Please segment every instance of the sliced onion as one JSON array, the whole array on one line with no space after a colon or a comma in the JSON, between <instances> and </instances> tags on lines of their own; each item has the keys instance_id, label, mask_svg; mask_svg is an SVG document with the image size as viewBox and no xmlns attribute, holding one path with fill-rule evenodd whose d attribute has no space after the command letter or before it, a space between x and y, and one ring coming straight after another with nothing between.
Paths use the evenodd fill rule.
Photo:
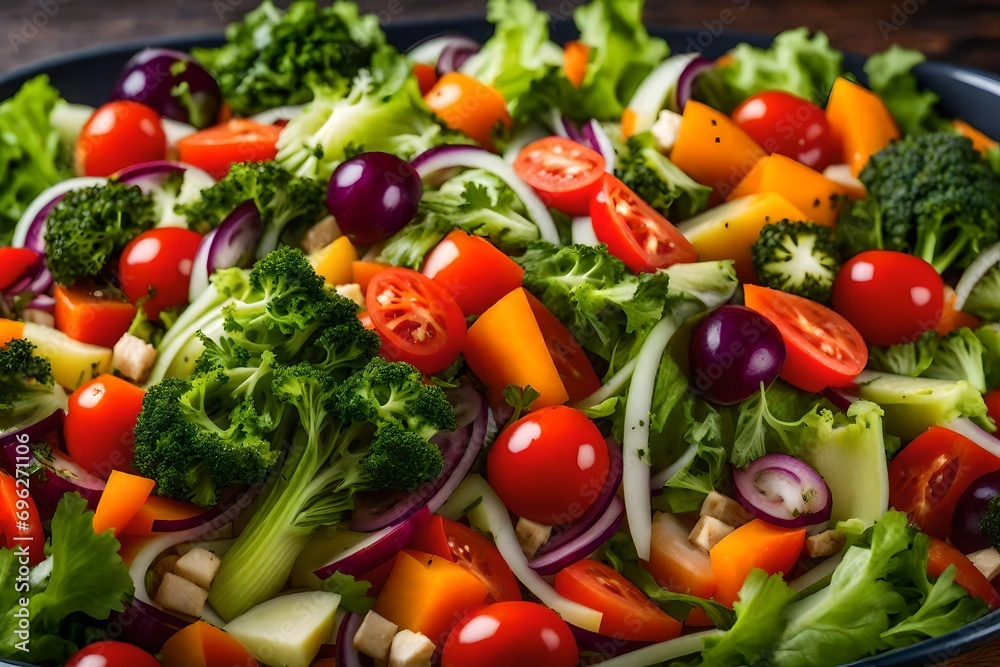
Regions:
<instances>
[{"instance_id":1,"label":"sliced onion","mask_svg":"<svg viewBox=\"0 0 1000 667\"><path fill-rule=\"evenodd\" d=\"M197 132L197 129L192 125L174 119L163 117L161 121L164 132L166 136L168 147L173 148L183 139Z\"/></svg>"},{"instance_id":2,"label":"sliced onion","mask_svg":"<svg viewBox=\"0 0 1000 667\"><path fill-rule=\"evenodd\" d=\"M30 464L34 459L29 446L40 442L44 442L51 433L61 433L65 413L63 409L56 409L30 424L25 425L18 429L0 433L0 445L4 450L12 466L16 467L19 464Z\"/></svg>"},{"instance_id":3,"label":"sliced onion","mask_svg":"<svg viewBox=\"0 0 1000 667\"><path fill-rule=\"evenodd\" d=\"M185 173L189 166L182 163L168 160L158 160L130 166L118 172L114 178L123 184L138 186L143 193L148 195L162 187L165 182L172 176Z\"/></svg>"},{"instance_id":4,"label":"sliced onion","mask_svg":"<svg viewBox=\"0 0 1000 667\"><path fill-rule=\"evenodd\" d=\"M995 265L1000 264L1000 242L984 250L967 268L961 277L955 288L956 295L954 305L955 311L962 311L968 299L975 287L982 279Z\"/></svg>"},{"instance_id":5,"label":"sliced onion","mask_svg":"<svg viewBox=\"0 0 1000 667\"><path fill-rule=\"evenodd\" d=\"M44 252L31 248L27 248L38 254L33 264L15 281L3 290L4 294L14 296L27 292L41 296L46 295L54 280L52 275L48 268ZM42 218L43 222L50 208L46 210ZM44 239L41 239L41 244L44 248ZM52 202L55 203L58 199Z\"/></svg>"},{"instance_id":6,"label":"sliced onion","mask_svg":"<svg viewBox=\"0 0 1000 667\"><path fill-rule=\"evenodd\" d=\"M425 505L404 521L372 534L339 555L333 561L314 571L315 576L323 581L337 572L353 576L360 576L387 562L400 551L410 545L417 530L430 520L431 513Z\"/></svg>"},{"instance_id":7,"label":"sliced onion","mask_svg":"<svg viewBox=\"0 0 1000 667\"><path fill-rule=\"evenodd\" d=\"M646 667L657 664L668 663L679 658L701 652L705 648L707 640L725 635L725 631L714 629L686 635L660 643L650 645L599 663L603 667Z\"/></svg>"},{"instance_id":8,"label":"sliced onion","mask_svg":"<svg viewBox=\"0 0 1000 667\"><path fill-rule=\"evenodd\" d=\"M302 112L304 105L288 105L269 109L252 116L251 120L264 125L273 125L280 121L290 121Z\"/></svg>"},{"instance_id":9,"label":"sliced onion","mask_svg":"<svg viewBox=\"0 0 1000 667\"><path fill-rule=\"evenodd\" d=\"M634 133L638 134L650 130L662 109L666 108L676 111L681 111L679 96L680 83L686 70L702 58L698 53L685 53L670 57L653 70L639 86L627 106L635 115Z\"/></svg>"},{"instance_id":10,"label":"sliced onion","mask_svg":"<svg viewBox=\"0 0 1000 667\"><path fill-rule=\"evenodd\" d=\"M235 267L246 268L251 265L259 242L264 233L264 225L255 202L251 200L240 205L230 213L216 229L207 257L208 276L218 270Z\"/></svg>"},{"instance_id":11,"label":"sliced onion","mask_svg":"<svg viewBox=\"0 0 1000 667\"><path fill-rule=\"evenodd\" d=\"M960 418L948 423L947 428L971 440L983 449L997 457L1000 457L1000 440L994 435L986 431L967 418Z\"/></svg>"},{"instance_id":12,"label":"sliced onion","mask_svg":"<svg viewBox=\"0 0 1000 667\"><path fill-rule=\"evenodd\" d=\"M191 273L189 283L189 303L193 303L198 297L206 292L210 285L209 281L208 260L211 247L218 228L212 230L202 238L200 242L192 263Z\"/></svg>"},{"instance_id":13,"label":"sliced onion","mask_svg":"<svg viewBox=\"0 0 1000 667\"><path fill-rule=\"evenodd\" d=\"M593 222L591 217L587 216L573 218L571 225L571 239L573 244L579 245L598 246L600 243L593 228Z\"/></svg>"},{"instance_id":14,"label":"sliced onion","mask_svg":"<svg viewBox=\"0 0 1000 667\"><path fill-rule=\"evenodd\" d=\"M407 57L413 62L427 65L436 66L445 48L451 44L455 39L467 39L464 35L452 34L445 34L426 39L417 43L406 52Z\"/></svg>"},{"instance_id":15,"label":"sliced onion","mask_svg":"<svg viewBox=\"0 0 1000 667\"><path fill-rule=\"evenodd\" d=\"M478 53L481 48L480 43L466 36L455 36L443 48L436 63L437 72L439 76L458 71L470 57Z\"/></svg>"},{"instance_id":16,"label":"sliced onion","mask_svg":"<svg viewBox=\"0 0 1000 667\"><path fill-rule=\"evenodd\" d=\"M48 188L38 195L27 207L16 225L12 239L12 247L26 247L40 252L44 251L44 225L45 219L54 201L71 191L92 186L105 184L108 179L99 177L80 177L67 179Z\"/></svg>"},{"instance_id":17,"label":"sliced onion","mask_svg":"<svg viewBox=\"0 0 1000 667\"><path fill-rule=\"evenodd\" d=\"M599 122L595 119L591 119L581 127L580 134L581 142L601 154L605 160L605 172L613 174L616 166L616 154L613 144L605 131Z\"/></svg>"},{"instance_id":18,"label":"sliced onion","mask_svg":"<svg viewBox=\"0 0 1000 667\"><path fill-rule=\"evenodd\" d=\"M543 202L531 188L515 174L512 168L499 156L477 147L465 145L446 145L433 148L416 157L412 162L412 166L416 169L422 180L441 170L459 167L484 169L504 181L524 203L529 215L538 227L542 239L554 244L560 243L558 231L551 215Z\"/></svg>"},{"instance_id":19,"label":"sliced onion","mask_svg":"<svg viewBox=\"0 0 1000 667\"><path fill-rule=\"evenodd\" d=\"M50 313L54 313L55 299L47 294L42 293L31 299L26 308Z\"/></svg>"},{"instance_id":20,"label":"sliced onion","mask_svg":"<svg viewBox=\"0 0 1000 667\"><path fill-rule=\"evenodd\" d=\"M396 494L359 494L357 505L352 517L351 529L360 532L375 532L404 520L425 506L433 513L439 509L458 486L471 469L486 441L488 421L488 409L486 401L479 392L471 387L464 386L457 389L448 391L449 399L456 408L456 418L461 413L464 420L475 409L472 421L452 432L439 434L430 440L441 448L444 461L442 472L438 477L412 492Z\"/></svg>"},{"instance_id":21,"label":"sliced onion","mask_svg":"<svg viewBox=\"0 0 1000 667\"><path fill-rule=\"evenodd\" d=\"M692 461L696 457L698 449L697 445L691 444L681 455L681 456L662 471L652 478L651 483L651 490L661 490L672 477L679 472Z\"/></svg>"},{"instance_id":22,"label":"sliced onion","mask_svg":"<svg viewBox=\"0 0 1000 667\"><path fill-rule=\"evenodd\" d=\"M832 510L832 498L829 487L823 479L812 467L796 458L783 454L775 453L762 456L752 461L746 469L733 468L735 498L749 512L771 524L791 528L797 528L825 522L830 519Z\"/></svg>"},{"instance_id":23,"label":"sliced onion","mask_svg":"<svg viewBox=\"0 0 1000 667\"><path fill-rule=\"evenodd\" d=\"M611 637L570 625L569 627L575 639L580 650L600 655L604 660L629 653L650 645L650 642L644 642L628 640L617 637Z\"/></svg>"},{"instance_id":24,"label":"sliced onion","mask_svg":"<svg viewBox=\"0 0 1000 667\"><path fill-rule=\"evenodd\" d=\"M124 611L113 615L110 623L117 623L121 628L121 637L130 643L154 654L159 652L166 641L180 630L189 625L189 621L177 616L154 605L136 598L126 605Z\"/></svg>"},{"instance_id":25,"label":"sliced onion","mask_svg":"<svg viewBox=\"0 0 1000 667\"><path fill-rule=\"evenodd\" d=\"M513 166L513 164L523 148L529 144L549 136L549 132L539 124L530 124L516 131L504 151L503 156L504 161Z\"/></svg>"},{"instance_id":26,"label":"sliced onion","mask_svg":"<svg viewBox=\"0 0 1000 667\"><path fill-rule=\"evenodd\" d=\"M558 136L579 143L584 143L579 130L574 122L560 112L556 107L551 110L551 123L554 133Z\"/></svg>"},{"instance_id":27,"label":"sliced onion","mask_svg":"<svg viewBox=\"0 0 1000 667\"><path fill-rule=\"evenodd\" d=\"M363 617L359 614L351 612L347 614L341 622L336 639L336 666L341 667L364 667L361 657L353 643L353 638L357 633L363 621Z\"/></svg>"},{"instance_id":28,"label":"sliced onion","mask_svg":"<svg viewBox=\"0 0 1000 667\"><path fill-rule=\"evenodd\" d=\"M574 539L531 560L528 565L540 575L553 575L593 553L617 532L624 520L624 503L614 494L607 510Z\"/></svg>"},{"instance_id":29,"label":"sliced onion","mask_svg":"<svg viewBox=\"0 0 1000 667\"><path fill-rule=\"evenodd\" d=\"M81 467L56 448L51 447L52 459L42 461L31 454L30 459L32 464L36 463L44 469L44 474L32 479L32 494L41 505L55 507L65 493L76 492L86 501L91 509L95 508L105 487L105 481ZM16 440L5 447L9 459L13 462L17 460L23 463L23 454L19 454ZM46 419L52 419L41 430L51 429L55 423L61 425L63 417L62 411L58 411ZM44 437L38 437L34 442L44 441Z\"/></svg>"},{"instance_id":30,"label":"sliced onion","mask_svg":"<svg viewBox=\"0 0 1000 667\"><path fill-rule=\"evenodd\" d=\"M250 506L261 492L263 485L255 485L239 492L196 515L189 517L177 519L154 519L150 529L154 533L169 533L193 529L211 522L234 507L239 509L237 515Z\"/></svg>"},{"instance_id":31,"label":"sliced onion","mask_svg":"<svg viewBox=\"0 0 1000 667\"><path fill-rule=\"evenodd\" d=\"M712 69L716 63L700 56L691 61L683 71L678 81L675 95L676 97L676 109L672 109L678 112L683 112L687 102L691 99L693 91L694 83L698 76L708 70Z\"/></svg>"}]
</instances>

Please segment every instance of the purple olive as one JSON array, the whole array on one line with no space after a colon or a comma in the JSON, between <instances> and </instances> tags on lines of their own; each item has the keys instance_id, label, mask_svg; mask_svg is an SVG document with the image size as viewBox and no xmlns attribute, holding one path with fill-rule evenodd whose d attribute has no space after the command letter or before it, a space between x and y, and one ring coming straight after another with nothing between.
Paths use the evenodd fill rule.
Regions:
<instances>
[{"instance_id":1,"label":"purple olive","mask_svg":"<svg viewBox=\"0 0 1000 667\"><path fill-rule=\"evenodd\" d=\"M200 129L213 125L217 120L222 101L222 96L218 84L212 75L189 55L179 51L157 48L147 48L137 53L126 63L113 89L111 100L129 100L141 103L153 109L165 117L191 124Z\"/></svg>"},{"instance_id":2,"label":"purple olive","mask_svg":"<svg viewBox=\"0 0 1000 667\"><path fill-rule=\"evenodd\" d=\"M985 473L976 479L962 494L956 504L952 520L951 540L958 549L967 554L990 547L989 541L982 534L979 527L980 521L991 499L1000 494L1000 471Z\"/></svg>"},{"instance_id":3,"label":"purple olive","mask_svg":"<svg viewBox=\"0 0 1000 667\"><path fill-rule=\"evenodd\" d=\"M380 152L368 152L356 156L340 164L332 175L327 192L327 206L342 232L356 244L367 245L387 239L409 223L417 213L417 208L423 193L423 187L419 176L409 163L393 155Z\"/></svg>"},{"instance_id":4,"label":"purple olive","mask_svg":"<svg viewBox=\"0 0 1000 667\"><path fill-rule=\"evenodd\" d=\"M761 384L770 385L781 371L786 359L786 349L780 332L771 321L754 311L742 306L725 305L711 312L694 330L689 349L693 389L713 402L724 405L737 404L758 392Z\"/></svg>"}]
</instances>

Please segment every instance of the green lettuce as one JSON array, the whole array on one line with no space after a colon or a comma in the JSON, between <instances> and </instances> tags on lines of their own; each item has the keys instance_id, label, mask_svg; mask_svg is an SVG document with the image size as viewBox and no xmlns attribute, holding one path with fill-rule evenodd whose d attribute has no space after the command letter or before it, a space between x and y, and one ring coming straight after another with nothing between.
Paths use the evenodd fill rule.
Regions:
<instances>
[{"instance_id":1,"label":"green lettuce","mask_svg":"<svg viewBox=\"0 0 1000 667\"><path fill-rule=\"evenodd\" d=\"M935 132L948 127L948 123L934 110L940 97L932 91L919 89L911 70L926 59L920 52L892 45L888 50L869 56L864 66L870 89L880 96L894 117L903 134Z\"/></svg>"}]
</instances>

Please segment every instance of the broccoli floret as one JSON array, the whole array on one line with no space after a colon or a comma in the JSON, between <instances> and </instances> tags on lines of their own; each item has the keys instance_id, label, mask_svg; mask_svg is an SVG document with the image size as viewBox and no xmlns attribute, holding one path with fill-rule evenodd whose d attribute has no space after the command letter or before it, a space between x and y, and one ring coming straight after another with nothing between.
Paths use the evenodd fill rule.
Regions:
<instances>
[{"instance_id":1,"label":"broccoli floret","mask_svg":"<svg viewBox=\"0 0 1000 667\"><path fill-rule=\"evenodd\" d=\"M339 400L331 378L307 363L275 369L272 385L273 394L298 416L285 461L259 499L252 518L231 549L223 556L221 568L210 589L210 603L224 618L231 619L260 602L271 597L283 587L294 563L317 526L339 523L352 511L356 492L380 490L410 490L439 475L442 469L441 451L420 434L409 429L392 415L404 415L432 435L433 428L423 426L433 419L445 422L437 404L428 400L429 394L409 386L411 376L375 362L359 381L346 381L351 387L364 387L373 405L368 411L353 402L344 412L361 419L353 422L342 421L335 413ZM377 386L380 381L398 382L402 376L405 388ZM374 397L394 397L383 405Z\"/></svg>"},{"instance_id":2,"label":"broccoli floret","mask_svg":"<svg viewBox=\"0 0 1000 667\"><path fill-rule=\"evenodd\" d=\"M0 433L16 430L32 424L60 409L66 408L66 394L54 384L49 359L34 355L36 348L30 341L15 338L0 348Z\"/></svg>"},{"instance_id":3,"label":"broccoli floret","mask_svg":"<svg viewBox=\"0 0 1000 667\"><path fill-rule=\"evenodd\" d=\"M378 334L365 328L357 317L352 317L342 323L327 327L317 339L303 350L304 359L320 370L339 380L360 369L377 354L381 343Z\"/></svg>"},{"instance_id":4,"label":"broccoli floret","mask_svg":"<svg viewBox=\"0 0 1000 667\"><path fill-rule=\"evenodd\" d=\"M915 341L885 347L875 346L869 346L869 361L868 366L873 370L911 377L923 376L934 360L934 356L938 347L939 339L935 331L927 331Z\"/></svg>"},{"instance_id":5,"label":"broccoli floret","mask_svg":"<svg viewBox=\"0 0 1000 667\"><path fill-rule=\"evenodd\" d=\"M933 361L924 374L928 377L953 381L964 380L974 387L981 393L986 393L986 380L984 364L984 347L973 331L967 328L961 328L942 338L934 355Z\"/></svg>"},{"instance_id":6,"label":"broccoli floret","mask_svg":"<svg viewBox=\"0 0 1000 667\"><path fill-rule=\"evenodd\" d=\"M802 296L824 304L829 300L833 283L839 269L839 260L831 228L817 223L783 220L777 223L764 226L752 248L752 261L757 278L767 287Z\"/></svg>"},{"instance_id":7,"label":"broccoli floret","mask_svg":"<svg viewBox=\"0 0 1000 667\"><path fill-rule=\"evenodd\" d=\"M964 306L963 311L977 316L986 320L993 321L1000 320L1000 264L990 269L976 284L972 290Z\"/></svg>"},{"instance_id":8,"label":"broccoli floret","mask_svg":"<svg viewBox=\"0 0 1000 667\"><path fill-rule=\"evenodd\" d=\"M325 186L317 181L294 176L272 161L268 162L247 162L234 165L223 179L201 192L199 199L186 205L178 205L175 210L186 218L190 227L203 234L216 227L241 204L248 201L254 201L265 227L264 234L258 245L258 257L265 255L275 248L282 233L286 228L311 225L325 214Z\"/></svg>"},{"instance_id":9,"label":"broccoli floret","mask_svg":"<svg viewBox=\"0 0 1000 667\"><path fill-rule=\"evenodd\" d=\"M156 220L155 206L152 198L142 192L140 188L112 181L105 184L71 191L57 203L47 217L45 233L47 263L55 279L62 284L71 285L77 278L98 276L115 252L123 248L133 237L152 227Z\"/></svg>"},{"instance_id":10,"label":"broccoli floret","mask_svg":"<svg viewBox=\"0 0 1000 667\"><path fill-rule=\"evenodd\" d=\"M874 248L902 251L922 257L941 273L950 268L964 268L986 247L1000 240L1000 183L980 153L973 148L970 139L948 132L906 136L872 156L860 175L869 195L846 210L838 226L838 242L851 254Z\"/></svg>"},{"instance_id":11,"label":"broccoli floret","mask_svg":"<svg viewBox=\"0 0 1000 667\"><path fill-rule=\"evenodd\" d=\"M982 536L986 538L989 544L995 548L1000 549L1000 496L994 496L988 503L979 523L979 529Z\"/></svg>"},{"instance_id":12,"label":"broccoli floret","mask_svg":"<svg viewBox=\"0 0 1000 667\"><path fill-rule=\"evenodd\" d=\"M450 431L456 428L454 411L440 387L424 384L421 373L411 365L400 362L389 362L376 357L361 371L351 376L336 389L331 409L345 422L389 420L399 422L409 431L427 440L439 431Z\"/></svg>"},{"instance_id":13,"label":"broccoli floret","mask_svg":"<svg viewBox=\"0 0 1000 667\"><path fill-rule=\"evenodd\" d=\"M644 133L631 138L628 142L628 150L619 156L619 162L615 169L615 175L651 206L667 218L675 222L687 219L703 211L707 207L712 188L697 183L656 149L651 133Z\"/></svg>"}]
</instances>

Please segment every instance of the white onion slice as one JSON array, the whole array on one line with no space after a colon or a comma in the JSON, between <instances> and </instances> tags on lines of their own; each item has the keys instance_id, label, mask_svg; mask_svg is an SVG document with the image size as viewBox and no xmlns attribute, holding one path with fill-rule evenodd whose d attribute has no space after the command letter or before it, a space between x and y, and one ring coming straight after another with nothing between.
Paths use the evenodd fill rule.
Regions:
<instances>
[{"instance_id":1,"label":"white onion slice","mask_svg":"<svg viewBox=\"0 0 1000 667\"><path fill-rule=\"evenodd\" d=\"M24 247L28 232L38 214L53 200L73 190L105 184L108 179L101 177L74 177L66 180L49 187L37 196L27 207L16 225L12 240L12 247Z\"/></svg>"},{"instance_id":2,"label":"white onion slice","mask_svg":"<svg viewBox=\"0 0 1000 667\"><path fill-rule=\"evenodd\" d=\"M492 533L497 548L521 583L542 602L558 613L568 623L595 632L599 631L603 613L570 600L561 595L540 575L531 569L519 543L506 508L493 490L481 476L473 474L467 477L440 511L442 515L455 520L468 512L470 520L475 528Z\"/></svg>"},{"instance_id":3,"label":"white onion slice","mask_svg":"<svg viewBox=\"0 0 1000 667\"><path fill-rule=\"evenodd\" d=\"M646 667L650 665L665 663L686 656L701 652L705 647L706 640L724 635L724 631L715 629L694 633L652 645L600 662L601 667Z\"/></svg>"},{"instance_id":4,"label":"white onion slice","mask_svg":"<svg viewBox=\"0 0 1000 667\"><path fill-rule=\"evenodd\" d=\"M163 128L167 141L168 149L174 149L181 140L197 132L197 129L192 125L169 118L165 117L161 119Z\"/></svg>"},{"instance_id":5,"label":"white onion slice","mask_svg":"<svg viewBox=\"0 0 1000 667\"><path fill-rule=\"evenodd\" d=\"M279 121L290 121L298 115L304 109L304 105L287 105L266 110L251 117L251 120L264 125L272 125Z\"/></svg>"},{"instance_id":6,"label":"white onion slice","mask_svg":"<svg viewBox=\"0 0 1000 667\"><path fill-rule=\"evenodd\" d=\"M962 311L968 299L975 287L982 279L996 264L1000 263L1000 242L984 250L968 267L962 275L955 289L956 296L954 306L955 311Z\"/></svg>"},{"instance_id":7,"label":"white onion slice","mask_svg":"<svg viewBox=\"0 0 1000 667\"><path fill-rule=\"evenodd\" d=\"M676 93L679 81L683 72L701 54L695 52L675 55L664 61L645 78L636 91L627 106L635 115L634 132L638 134L651 128L661 110L667 108L677 111Z\"/></svg>"},{"instance_id":8,"label":"white onion slice","mask_svg":"<svg viewBox=\"0 0 1000 667\"><path fill-rule=\"evenodd\" d=\"M587 216L573 218L571 229L571 237L573 244L593 246L597 247L600 243L593 228L593 223L591 217Z\"/></svg>"},{"instance_id":9,"label":"white onion slice","mask_svg":"<svg viewBox=\"0 0 1000 667\"><path fill-rule=\"evenodd\" d=\"M652 478L650 485L651 490L661 489L666 485L667 481L689 464L696 457L698 449L697 445L692 444L670 465Z\"/></svg>"},{"instance_id":10,"label":"white onion slice","mask_svg":"<svg viewBox=\"0 0 1000 667\"><path fill-rule=\"evenodd\" d=\"M593 407L613 397L622 393L631 379L636 366L636 358L633 358L624 366L620 369L599 388L589 396L573 404L572 407L581 410L585 410Z\"/></svg>"},{"instance_id":11,"label":"white onion slice","mask_svg":"<svg viewBox=\"0 0 1000 667\"><path fill-rule=\"evenodd\" d=\"M520 130L512 137L505 150L503 156L504 161L512 165L523 148L529 144L549 136L549 134L542 126L533 124Z\"/></svg>"},{"instance_id":12,"label":"white onion slice","mask_svg":"<svg viewBox=\"0 0 1000 667\"><path fill-rule=\"evenodd\" d=\"M442 53L451 43L455 41L455 35L441 35L441 36L428 39L419 43L411 48L406 52L406 56L413 62L432 66L436 67Z\"/></svg>"},{"instance_id":13,"label":"white onion slice","mask_svg":"<svg viewBox=\"0 0 1000 667\"><path fill-rule=\"evenodd\" d=\"M209 232L206 236L202 238L193 261L189 285L189 303L193 303L198 297L206 292L210 285L209 278L208 263L210 250L218 229L218 227Z\"/></svg>"},{"instance_id":14,"label":"white onion slice","mask_svg":"<svg viewBox=\"0 0 1000 667\"><path fill-rule=\"evenodd\" d=\"M1000 458L1000 440L994 435L986 431L967 418L960 418L954 420L947 424L948 429L965 437L972 441L986 451Z\"/></svg>"}]
</instances>

